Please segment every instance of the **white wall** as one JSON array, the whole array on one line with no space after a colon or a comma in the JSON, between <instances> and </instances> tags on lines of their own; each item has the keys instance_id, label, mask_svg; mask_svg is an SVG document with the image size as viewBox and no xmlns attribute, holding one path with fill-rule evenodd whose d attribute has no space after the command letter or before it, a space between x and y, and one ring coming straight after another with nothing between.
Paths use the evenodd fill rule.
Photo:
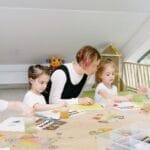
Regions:
<instances>
[{"instance_id":1,"label":"white wall","mask_svg":"<svg viewBox=\"0 0 150 150\"><path fill-rule=\"evenodd\" d=\"M0 85L5 84L22 84L27 83L27 69L30 64L45 63L45 61L49 56L58 55L66 61L70 61L74 60L76 52L83 45L89 44L94 46L100 50L109 43L113 43L123 51L125 57L127 57L135 51L135 54L144 43L149 35L150 31L150 21L149 17L150 7L150 1L146 0L128 0L124 1L120 0L97 0L93 1L89 0L75 0L77 1L69 0L22 0L0 0Z\"/></svg>"},{"instance_id":2,"label":"white wall","mask_svg":"<svg viewBox=\"0 0 150 150\"><path fill-rule=\"evenodd\" d=\"M27 77L27 70L29 65L0 65L0 83L1 85L8 84L26 84L28 82Z\"/></svg>"},{"instance_id":3,"label":"white wall","mask_svg":"<svg viewBox=\"0 0 150 150\"><path fill-rule=\"evenodd\" d=\"M150 39L148 39L148 40L144 42L145 43L136 50L138 51L136 51L126 59L126 61L133 62L137 62L138 61L140 57L138 56L143 56L150 48Z\"/></svg>"},{"instance_id":4,"label":"white wall","mask_svg":"<svg viewBox=\"0 0 150 150\"><path fill-rule=\"evenodd\" d=\"M128 41L125 45L122 50L124 52L125 56L125 61L137 62L138 59L147 52L150 48L150 17L148 17L144 23L143 21L143 23L137 32L135 32L135 33L132 37L132 38L128 40Z\"/></svg>"},{"instance_id":5,"label":"white wall","mask_svg":"<svg viewBox=\"0 0 150 150\"><path fill-rule=\"evenodd\" d=\"M23 83L23 86L25 83L25 86L28 82L28 77L27 73L28 71L28 67L32 64L25 64L19 65L21 64L18 64L14 65L0 65L0 86L3 85L4 85L4 86L8 84L8 85L12 85L10 84L14 85L21 84L20 87ZM49 66L49 64L41 64L44 65Z\"/></svg>"},{"instance_id":6,"label":"white wall","mask_svg":"<svg viewBox=\"0 0 150 150\"><path fill-rule=\"evenodd\" d=\"M43 63L47 57L54 55L60 55L64 60L70 61L74 59L75 54L78 49L84 45L92 45L99 49L100 49L107 44L112 43L116 44L118 48L122 49L122 46L126 44L128 40L132 38L133 34L138 31L143 23L149 17L148 13L122 12L109 11L103 12L105 11L71 10L43 9L27 8L0 8L0 64L22 64Z\"/></svg>"}]
</instances>

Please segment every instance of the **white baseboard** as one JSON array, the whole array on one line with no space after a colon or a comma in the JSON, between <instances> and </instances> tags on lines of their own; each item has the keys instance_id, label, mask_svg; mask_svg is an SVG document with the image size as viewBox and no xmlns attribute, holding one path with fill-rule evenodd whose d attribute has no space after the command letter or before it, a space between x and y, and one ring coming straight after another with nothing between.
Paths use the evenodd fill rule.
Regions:
<instances>
[{"instance_id":1,"label":"white baseboard","mask_svg":"<svg viewBox=\"0 0 150 150\"><path fill-rule=\"evenodd\" d=\"M0 65L0 85L3 84L1 85L18 84L27 84L28 81L27 76L27 72L29 65L23 64L25 65Z\"/></svg>"},{"instance_id":2,"label":"white baseboard","mask_svg":"<svg viewBox=\"0 0 150 150\"><path fill-rule=\"evenodd\" d=\"M31 64L18 64L14 65L0 65L0 86L1 84L3 85L7 84L6 85L12 84L16 85L14 84L27 84L28 82L28 76L27 74L28 68ZM48 65L46 64L41 64L44 65Z\"/></svg>"},{"instance_id":3,"label":"white baseboard","mask_svg":"<svg viewBox=\"0 0 150 150\"><path fill-rule=\"evenodd\" d=\"M28 89L28 84L0 84L0 90L5 89Z\"/></svg>"}]
</instances>

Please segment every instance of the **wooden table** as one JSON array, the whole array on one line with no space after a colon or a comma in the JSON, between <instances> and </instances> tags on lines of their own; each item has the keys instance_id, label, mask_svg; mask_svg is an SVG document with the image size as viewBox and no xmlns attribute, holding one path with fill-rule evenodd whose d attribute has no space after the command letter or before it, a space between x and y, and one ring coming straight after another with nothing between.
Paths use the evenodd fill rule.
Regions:
<instances>
[{"instance_id":1,"label":"wooden table","mask_svg":"<svg viewBox=\"0 0 150 150\"><path fill-rule=\"evenodd\" d=\"M97 150L102 148L98 148L97 139L96 140L96 135L91 133L95 133L98 131L102 128L109 128L116 129L120 127L126 126L130 124L135 123L139 121L144 123L150 125L150 113L148 113L140 112L139 110L135 111L121 112L117 110L110 110L102 109L103 110L89 111L70 117L71 118L64 120L68 123L61 125L58 129L54 130L46 130L34 131L27 128L27 129L26 133L8 132L1 132L0 130L0 146L2 145L6 146L11 147L11 150L27 150L27 148L24 148L21 145L17 144L12 144L17 142L16 141L15 139L22 137L23 135L34 136L42 138L48 139L50 143L51 143L49 148L43 148L41 149L48 150L46 149L55 150ZM124 119L117 119L109 121L109 123L101 123L97 121L99 120L92 118L98 115L96 114L102 114L105 116L112 116L119 115L124 116ZM28 148L30 150L36 149L37 150L37 148L30 146Z\"/></svg>"}]
</instances>

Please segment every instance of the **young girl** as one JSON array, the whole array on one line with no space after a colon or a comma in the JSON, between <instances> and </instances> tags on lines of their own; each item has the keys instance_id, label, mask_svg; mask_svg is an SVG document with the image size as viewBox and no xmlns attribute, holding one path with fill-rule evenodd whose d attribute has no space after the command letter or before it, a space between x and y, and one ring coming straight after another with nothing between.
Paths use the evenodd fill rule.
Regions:
<instances>
[{"instance_id":1,"label":"young girl","mask_svg":"<svg viewBox=\"0 0 150 150\"><path fill-rule=\"evenodd\" d=\"M51 88L48 84L47 91L48 95L46 97L47 101L52 103L56 103L59 101L65 101L69 104L81 104L85 105L89 104L93 104L93 99L86 97L80 98L79 96L87 80L89 79L90 75L94 75L100 62L100 55L98 51L94 47L87 45L78 50L77 54L76 55L76 62L67 63L63 65L59 68L55 70L52 74L51 79Z\"/></svg>"},{"instance_id":2,"label":"young girl","mask_svg":"<svg viewBox=\"0 0 150 150\"><path fill-rule=\"evenodd\" d=\"M64 102L59 103L55 104L46 104L44 97L41 94L45 89L50 78L50 72L49 67L40 65L32 65L34 66L30 66L28 70L28 76L29 86L29 90L26 94L23 101L24 103L33 108L34 111L41 111L53 109L58 108L65 106L66 106L66 103Z\"/></svg>"},{"instance_id":3,"label":"young girl","mask_svg":"<svg viewBox=\"0 0 150 150\"><path fill-rule=\"evenodd\" d=\"M148 86L144 85L140 85L137 90L137 93L140 95L150 97L150 88Z\"/></svg>"},{"instance_id":4,"label":"young girl","mask_svg":"<svg viewBox=\"0 0 150 150\"><path fill-rule=\"evenodd\" d=\"M23 113L23 114L27 115L32 114L32 109L25 104L21 103L23 102L17 101L8 101L0 99L0 112L2 112L8 109L18 111L22 111Z\"/></svg>"},{"instance_id":5,"label":"young girl","mask_svg":"<svg viewBox=\"0 0 150 150\"><path fill-rule=\"evenodd\" d=\"M106 104L109 102L114 101L118 102L121 101L127 101L132 99L132 96L130 95L122 96L118 96L117 93L117 88L113 83L115 79L115 66L113 62L111 61L113 60L108 59L106 60L101 62L98 70L96 73L96 79L99 84L97 86L95 92L95 101L98 102L99 102L105 105Z\"/></svg>"}]
</instances>

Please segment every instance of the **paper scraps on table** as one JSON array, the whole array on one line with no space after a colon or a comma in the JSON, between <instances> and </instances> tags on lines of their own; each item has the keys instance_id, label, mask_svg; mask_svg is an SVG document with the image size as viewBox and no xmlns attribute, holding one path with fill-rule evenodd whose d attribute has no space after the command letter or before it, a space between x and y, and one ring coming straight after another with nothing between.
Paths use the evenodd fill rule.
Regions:
<instances>
[{"instance_id":1,"label":"paper scraps on table","mask_svg":"<svg viewBox=\"0 0 150 150\"><path fill-rule=\"evenodd\" d=\"M0 140L4 138L5 136L5 135L0 133Z\"/></svg>"},{"instance_id":2,"label":"paper scraps on table","mask_svg":"<svg viewBox=\"0 0 150 150\"><path fill-rule=\"evenodd\" d=\"M49 143L49 139L46 137L40 137L36 135L30 135L26 134L28 135L24 135L19 138L17 138L15 142L13 142L11 146L14 150L15 147L15 149L28 150L47 150L51 148L49 148L51 145L51 143Z\"/></svg>"},{"instance_id":3,"label":"paper scraps on table","mask_svg":"<svg viewBox=\"0 0 150 150\"><path fill-rule=\"evenodd\" d=\"M109 114L111 115L101 114L97 114L92 118L98 121L100 123L107 123L112 122L117 120L115 119L124 119L124 116L123 115Z\"/></svg>"},{"instance_id":4,"label":"paper scraps on table","mask_svg":"<svg viewBox=\"0 0 150 150\"><path fill-rule=\"evenodd\" d=\"M49 130L54 130L58 128L60 126L66 123L65 121L53 119L39 119L36 121L36 125L37 129L42 130L40 129Z\"/></svg>"},{"instance_id":5,"label":"paper scraps on table","mask_svg":"<svg viewBox=\"0 0 150 150\"><path fill-rule=\"evenodd\" d=\"M111 131L113 129L109 127L103 127L105 128L101 128L95 131L95 130L89 132L90 135L95 135L100 134Z\"/></svg>"},{"instance_id":6,"label":"paper scraps on table","mask_svg":"<svg viewBox=\"0 0 150 150\"><path fill-rule=\"evenodd\" d=\"M24 122L23 117L10 117L8 118L2 122L0 124L0 131L4 131L19 132L24 132L25 130L25 126Z\"/></svg>"},{"instance_id":7,"label":"paper scraps on table","mask_svg":"<svg viewBox=\"0 0 150 150\"><path fill-rule=\"evenodd\" d=\"M79 113L79 112L75 110L73 111L69 111L69 116L73 116Z\"/></svg>"}]
</instances>

